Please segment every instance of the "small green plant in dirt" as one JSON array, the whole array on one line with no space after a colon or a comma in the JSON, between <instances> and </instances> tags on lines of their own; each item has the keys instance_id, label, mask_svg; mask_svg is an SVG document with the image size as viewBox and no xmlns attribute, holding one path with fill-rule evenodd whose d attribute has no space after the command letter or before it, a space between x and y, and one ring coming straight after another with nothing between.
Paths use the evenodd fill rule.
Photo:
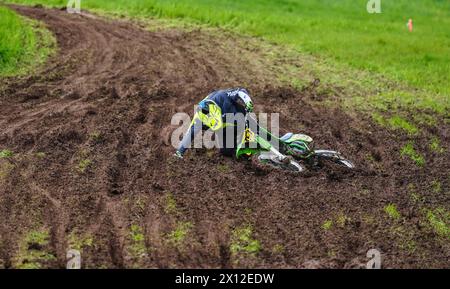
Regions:
<instances>
[{"instance_id":1,"label":"small green plant in dirt","mask_svg":"<svg viewBox=\"0 0 450 289\"><path fill-rule=\"evenodd\" d=\"M369 214L366 214L362 216L362 221L367 224L370 225L376 224L375 223L376 221L374 216L373 216Z\"/></svg>"},{"instance_id":2,"label":"small green plant in dirt","mask_svg":"<svg viewBox=\"0 0 450 289\"><path fill-rule=\"evenodd\" d=\"M419 154L414 148L413 143L407 143L401 150L401 154L402 156L406 156L408 157L416 163L416 165L421 167L424 166L425 162L425 161L424 157Z\"/></svg>"},{"instance_id":3,"label":"small green plant in dirt","mask_svg":"<svg viewBox=\"0 0 450 289\"><path fill-rule=\"evenodd\" d=\"M12 151L8 150L4 149L6 150L1 150L0 153L0 158L8 158L13 156L15 154Z\"/></svg>"},{"instance_id":4,"label":"small green plant in dirt","mask_svg":"<svg viewBox=\"0 0 450 289\"><path fill-rule=\"evenodd\" d=\"M372 163L375 163L376 161L373 155L369 153L369 154L366 155L367 160Z\"/></svg>"},{"instance_id":5,"label":"small green plant in dirt","mask_svg":"<svg viewBox=\"0 0 450 289\"><path fill-rule=\"evenodd\" d=\"M324 230L330 230L332 228L333 222L332 220L327 220L322 224L321 228Z\"/></svg>"},{"instance_id":6,"label":"small green plant in dirt","mask_svg":"<svg viewBox=\"0 0 450 289\"><path fill-rule=\"evenodd\" d=\"M226 164L219 164L217 167L220 172L224 173L228 173L230 170L229 166Z\"/></svg>"},{"instance_id":7,"label":"small green plant in dirt","mask_svg":"<svg viewBox=\"0 0 450 289\"><path fill-rule=\"evenodd\" d=\"M434 180L431 184L433 192L436 193L441 193L442 191L442 186L440 181L436 180Z\"/></svg>"},{"instance_id":8,"label":"small green plant in dirt","mask_svg":"<svg viewBox=\"0 0 450 289\"><path fill-rule=\"evenodd\" d=\"M144 200L139 197L138 197L135 202L135 206L141 211L145 210L146 205L145 204L145 200Z\"/></svg>"},{"instance_id":9,"label":"small green plant in dirt","mask_svg":"<svg viewBox=\"0 0 450 289\"><path fill-rule=\"evenodd\" d=\"M14 168L14 165L7 161L0 161L0 181L7 178L7 177Z\"/></svg>"},{"instance_id":10,"label":"small green plant in dirt","mask_svg":"<svg viewBox=\"0 0 450 289\"><path fill-rule=\"evenodd\" d=\"M43 245L47 245L49 240L49 234L47 230L42 230L40 231L32 231L28 233L25 239L25 241L29 244L35 244L43 246Z\"/></svg>"},{"instance_id":11,"label":"small green plant in dirt","mask_svg":"<svg viewBox=\"0 0 450 289\"><path fill-rule=\"evenodd\" d=\"M413 118L415 122L421 125L425 125L431 127L436 126L437 122L435 116L433 116L423 113L418 113L414 114Z\"/></svg>"},{"instance_id":12,"label":"small green plant in dirt","mask_svg":"<svg viewBox=\"0 0 450 289\"><path fill-rule=\"evenodd\" d=\"M402 130L406 132L411 135L416 135L419 131L419 129L414 125L405 119L401 117L396 115L386 119L381 115L378 113L373 113L372 116L373 120L381 126L386 127L388 127L394 130Z\"/></svg>"},{"instance_id":13,"label":"small green plant in dirt","mask_svg":"<svg viewBox=\"0 0 450 289\"><path fill-rule=\"evenodd\" d=\"M433 137L430 142L429 145L429 146L432 152L440 153L440 154L445 152L445 149L442 147L441 146L440 141L438 137Z\"/></svg>"},{"instance_id":14,"label":"small green plant in dirt","mask_svg":"<svg viewBox=\"0 0 450 289\"><path fill-rule=\"evenodd\" d=\"M327 256L331 258L335 258L337 255L336 251L335 251L331 249L327 251Z\"/></svg>"},{"instance_id":15,"label":"small green plant in dirt","mask_svg":"<svg viewBox=\"0 0 450 289\"><path fill-rule=\"evenodd\" d=\"M280 244L275 244L277 245L274 245L272 249L272 253L277 254L281 254L285 252L285 248L284 246Z\"/></svg>"},{"instance_id":16,"label":"small green plant in dirt","mask_svg":"<svg viewBox=\"0 0 450 289\"><path fill-rule=\"evenodd\" d=\"M424 197L419 194L415 192L411 192L410 196L412 201L415 203L423 203L425 201Z\"/></svg>"},{"instance_id":17,"label":"small green plant in dirt","mask_svg":"<svg viewBox=\"0 0 450 289\"><path fill-rule=\"evenodd\" d=\"M84 247L92 247L93 245L93 238L91 234L84 234L80 235L77 230L75 230L70 233L68 242L69 244L70 249L74 249L79 251L82 252Z\"/></svg>"},{"instance_id":18,"label":"small green plant in dirt","mask_svg":"<svg viewBox=\"0 0 450 289\"><path fill-rule=\"evenodd\" d=\"M408 184L407 188L409 193L410 193L410 197L411 201L417 204L423 203L425 200L425 199L421 194L417 192L416 186L413 184Z\"/></svg>"},{"instance_id":19,"label":"small green plant in dirt","mask_svg":"<svg viewBox=\"0 0 450 289\"><path fill-rule=\"evenodd\" d=\"M415 241L413 240L407 240L404 242L399 244L399 248L408 251L410 253L414 253L417 249L417 245Z\"/></svg>"},{"instance_id":20,"label":"small green plant in dirt","mask_svg":"<svg viewBox=\"0 0 450 289\"><path fill-rule=\"evenodd\" d=\"M398 220L396 219L398 219L402 216L401 215L397 209L397 206L394 204L389 204L383 208L385 212L390 218Z\"/></svg>"},{"instance_id":21,"label":"small green plant in dirt","mask_svg":"<svg viewBox=\"0 0 450 289\"><path fill-rule=\"evenodd\" d=\"M438 208L433 210L425 209L424 210L428 222L435 232L440 236L450 238L450 212L447 211L443 208Z\"/></svg>"},{"instance_id":22,"label":"small green plant in dirt","mask_svg":"<svg viewBox=\"0 0 450 289\"><path fill-rule=\"evenodd\" d=\"M170 214L174 214L177 212L177 208L176 201L172 193L168 192L165 196L165 205L164 209L165 213Z\"/></svg>"},{"instance_id":23,"label":"small green plant in dirt","mask_svg":"<svg viewBox=\"0 0 450 289\"><path fill-rule=\"evenodd\" d=\"M43 152L38 152L34 155L37 157L41 159L45 158L46 156L47 155Z\"/></svg>"},{"instance_id":24,"label":"small green plant in dirt","mask_svg":"<svg viewBox=\"0 0 450 289\"><path fill-rule=\"evenodd\" d=\"M101 133L96 131L94 133L93 131L90 135L90 137L94 142L98 142L97 143L102 141L103 139L103 137Z\"/></svg>"},{"instance_id":25,"label":"small green plant in dirt","mask_svg":"<svg viewBox=\"0 0 450 289\"><path fill-rule=\"evenodd\" d=\"M237 228L233 230L231 240L230 250L232 254L246 253L253 255L257 253L261 250L261 246L260 242L252 237L253 233L253 227L250 225L246 225Z\"/></svg>"},{"instance_id":26,"label":"small green plant in dirt","mask_svg":"<svg viewBox=\"0 0 450 289\"><path fill-rule=\"evenodd\" d=\"M37 269L41 268L43 263L56 260L55 256L47 251L46 248L49 242L49 235L48 230L34 230L25 235L19 245L19 251L17 255L13 258L13 264L15 268L22 269Z\"/></svg>"},{"instance_id":27,"label":"small green plant in dirt","mask_svg":"<svg viewBox=\"0 0 450 289\"><path fill-rule=\"evenodd\" d=\"M349 223L351 221L350 217L349 217L342 213L341 215L340 213L336 220L336 224L340 227L345 227L345 225Z\"/></svg>"},{"instance_id":28,"label":"small green plant in dirt","mask_svg":"<svg viewBox=\"0 0 450 289\"><path fill-rule=\"evenodd\" d=\"M92 166L92 161L88 159L84 159L80 160L77 166L77 168L81 173L85 173L88 168Z\"/></svg>"},{"instance_id":29,"label":"small green plant in dirt","mask_svg":"<svg viewBox=\"0 0 450 289\"><path fill-rule=\"evenodd\" d=\"M191 222L178 222L175 229L168 234L167 237L167 241L171 244L175 246L180 246L184 241L191 230L193 226Z\"/></svg>"},{"instance_id":30,"label":"small green plant in dirt","mask_svg":"<svg viewBox=\"0 0 450 289\"><path fill-rule=\"evenodd\" d=\"M389 125L392 129L396 129L403 130L408 133L408 134L413 135L417 134L419 131L419 129L415 126L409 122L405 119L399 116L393 116L387 120Z\"/></svg>"},{"instance_id":31,"label":"small green plant in dirt","mask_svg":"<svg viewBox=\"0 0 450 289\"><path fill-rule=\"evenodd\" d=\"M411 253L412 253L417 250L416 249L416 244L414 240L414 231L412 231L410 227L399 225L391 227L391 233L395 238L395 242L399 249L405 250Z\"/></svg>"},{"instance_id":32,"label":"small green plant in dirt","mask_svg":"<svg viewBox=\"0 0 450 289\"><path fill-rule=\"evenodd\" d=\"M130 243L131 243L128 249L131 255L136 258L140 258L146 255L147 254L147 250L145 242L145 237L143 231L143 230L139 225L133 224L130 228L130 232L129 236L130 238Z\"/></svg>"},{"instance_id":33,"label":"small green plant in dirt","mask_svg":"<svg viewBox=\"0 0 450 289\"><path fill-rule=\"evenodd\" d=\"M396 244L398 248L408 251L410 253L414 253L416 250L417 245L416 244L414 240L415 236L415 233L411 226L396 225L391 227L390 232L395 238L395 244Z\"/></svg>"},{"instance_id":34,"label":"small green plant in dirt","mask_svg":"<svg viewBox=\"0 0 450 289\"><path fill-rule=\"evenodd\" d=\"M372 113L372 118L375 122L381 126L386 126L387 123L384 117L378 113Z\"/></svg>"}]
</instances>

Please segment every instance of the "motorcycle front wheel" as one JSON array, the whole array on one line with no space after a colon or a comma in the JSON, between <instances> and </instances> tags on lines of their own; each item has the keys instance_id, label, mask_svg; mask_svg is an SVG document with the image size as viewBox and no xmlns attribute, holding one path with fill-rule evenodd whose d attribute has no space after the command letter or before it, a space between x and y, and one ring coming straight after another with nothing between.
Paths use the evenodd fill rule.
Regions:
<instances>
[{"instance_id":1,"label":"motorcycle front wheel","mask_svg":"<svg viewBox=\"0 0 450 289\"><path fill-rule=\"evenodd\" d=\"M315 161L312 162L316 164L317 165L322 165L324 161L329 161L335 163L348 169L354 169L355 165L349 160L343 157L339 152L328 150L316 150L311 158Z\"/></svg>"},{"instance_id":2,"label":"motorcycle front wheel","mask_svg":"<svg viewBox=\"0 0 450 289\"><path fill-rule=\"evenodd\" d=\"M269 152L260 153L252 156L251 159L252 163L257 169L261 171L268 172L274 169L283 170L295 173L299 173L305 170L302 165L301 165L296 161L292 159L287 157L287 158L283 160L279 160L277 156Z\"/></svg>"}]
</instances>

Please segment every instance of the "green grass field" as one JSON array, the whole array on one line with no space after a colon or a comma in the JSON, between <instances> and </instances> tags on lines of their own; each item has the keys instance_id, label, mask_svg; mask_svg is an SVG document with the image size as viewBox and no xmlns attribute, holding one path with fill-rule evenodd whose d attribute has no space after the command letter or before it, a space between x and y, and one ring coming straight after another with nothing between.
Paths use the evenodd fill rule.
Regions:
<instances>
[{"instance_id":1,"label":"green grass field","mask_svg":"<svg viewBox=\"0 0 450 289\"><path fill-rule=\"evenodd\" d=\"M25 73L31 69L44 61L51 51L50 45L53 41L50 33L40 27L37 23L19 16L14 12L4 7L0 6L0 76L10 76Z\"/></svg>"}]
</instances>

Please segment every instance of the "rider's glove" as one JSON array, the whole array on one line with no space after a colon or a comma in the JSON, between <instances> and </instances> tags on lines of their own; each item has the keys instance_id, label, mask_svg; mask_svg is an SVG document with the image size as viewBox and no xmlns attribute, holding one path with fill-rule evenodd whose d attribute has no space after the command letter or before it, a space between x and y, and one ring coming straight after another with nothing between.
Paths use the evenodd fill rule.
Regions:
<instances>
[{"instance_id":1,"label":"rider's glove","mask_svg":"<svg viewBox=\"0 0 450 289\"><path fill-rule=\"evenodd\" d=\"M183 159L183 154L179 151L177 150L174 154L174 156L180 159Z\"/></svg>"}]
</instances>

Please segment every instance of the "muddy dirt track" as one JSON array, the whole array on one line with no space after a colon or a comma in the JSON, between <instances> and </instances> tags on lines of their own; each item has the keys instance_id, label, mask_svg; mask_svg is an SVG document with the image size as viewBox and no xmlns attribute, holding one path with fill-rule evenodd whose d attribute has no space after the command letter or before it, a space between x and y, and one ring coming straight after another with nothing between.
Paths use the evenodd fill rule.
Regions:
<instances>
[{"instance_id":1,"label":"muddy dirt track","mask_svg":"<svg viewBox=\"0 0 450 289\"><path fill-rule=\"evenodd\" d=\"M103 19L90 15L69 15L63 11L12 6L21 14L44 22L57 38L58 53L34 76L0 80L0 149L13 150L14 156L0 159L0 267L21 267L36 264L43 268L65 267L67 249L74 248L82 249L82 265L87 268L146 267L158 268L201 267L353 268L365 266L367 250L377 247L383 254L383 267L449 267L450 246L447 238L437 235L426 222L424 208L449 207L449 153L437 154L428 150L428 135L439 135L443 147L450 147L449 127L427 129L416 145L425 152L427 162L424 168L417 167L411 160L400 156L399 149L409 138L401 133L394 135L368 122L365 116L352 117L337 109L313 105L314 87L300 91L274 84L275 72L257 60L257 52L198 30L187 32L172 30L151 32L129 23ZM214 151L198 150L189 152L183 162L170 158L174 150L163 141L173 113L181 111L192 113L192 105L214 89L244 85L253 93L257 111L280 112L283 130L303 131L315 137L317 146L339 150L362 168L350 173L327 168L301 177L277 172L266 173L255 170L246 162L223 157ZM238 239L235 228L251 227L251 239L259 240L261 249L254 253L230 250ZM390 203L396 204L401 218L390 218L382 209ZM432 183L440 181L440 191L433 190ZM328 220L332 221L329 229L323 224Z\"/></svg>"}]
</instances>

